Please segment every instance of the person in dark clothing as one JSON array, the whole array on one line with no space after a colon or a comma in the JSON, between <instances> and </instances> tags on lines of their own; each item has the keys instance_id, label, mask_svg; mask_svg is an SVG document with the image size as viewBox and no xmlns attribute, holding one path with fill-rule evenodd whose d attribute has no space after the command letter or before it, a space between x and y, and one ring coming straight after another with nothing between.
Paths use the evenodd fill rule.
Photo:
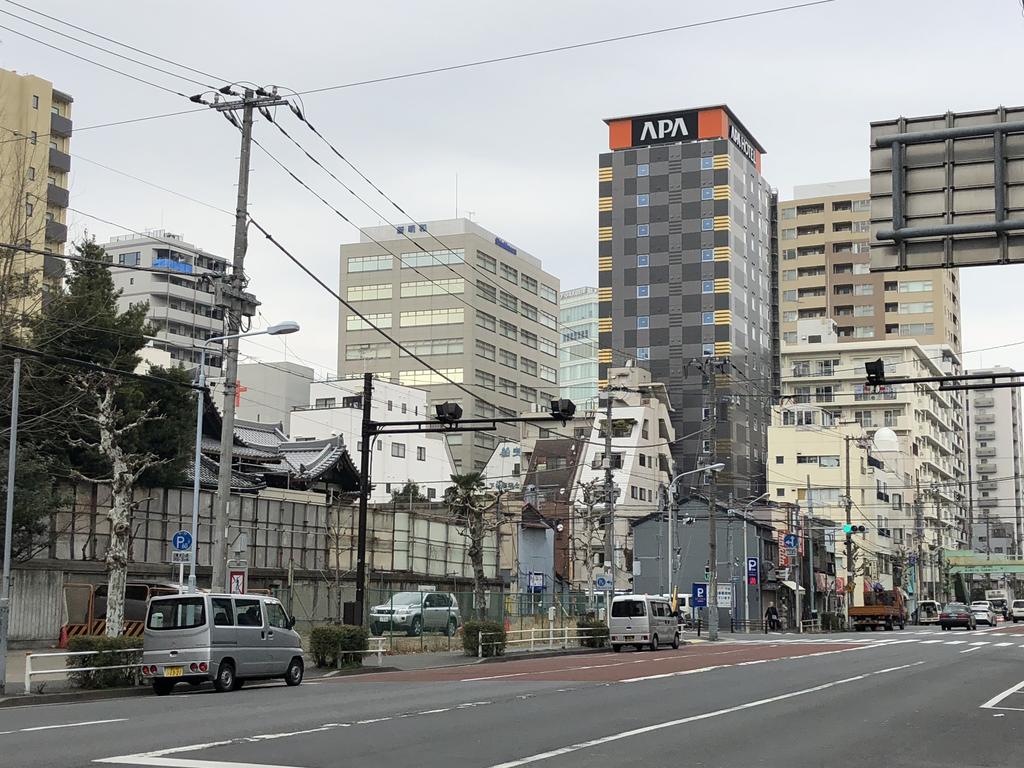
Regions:
<instances>
[{"instance_id":1,"label":"person in dark clothing","mask_svg":"<svg viewBox=\"0 0 1024 768\"><path fill-rule=\"evenodd\" d=\"M775 603L770 603L765 613L765 620L767 631L779 631L781 624L778 611L774 604Z\"/></svg>"}]
</instances>

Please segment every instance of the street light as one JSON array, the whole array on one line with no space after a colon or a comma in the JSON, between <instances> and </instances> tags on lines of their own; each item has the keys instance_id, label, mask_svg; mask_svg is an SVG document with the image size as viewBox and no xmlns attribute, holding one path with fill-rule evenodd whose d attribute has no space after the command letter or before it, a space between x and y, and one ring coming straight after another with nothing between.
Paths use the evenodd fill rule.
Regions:
<instances>
[{"instance_id":1,"label":"street light","mask_svg":"<svg viewBox=\"0 0 1024 768\"><path fill-rule=\"evenodd\" d=\"M681 478L706 471L718 472L725 468L724 463L716 463L678 474L671 480L668 489L669 506L667 543L668 547L667 567L667 578L666 582L668 593L672 595L674 578L673 531L675 522L673 513L674 509L673 503L676 484Z\"/></svg>"},{"instance_id":2,"label":"street light","mask_svg":"<svg viewBox=\"0 0 1024 768\"><path fill-rule=\"evenodd\" d=\"M747 514L751 507L761 501L770 497L770 492L765 492L748 503L744 506L742 511L743 533L743 549L744 563L746 567L748 556L747 546L748 542L747 531ZM749 609L749 578L745 577L743 584L744 618L748 631L750 626ZM761 610L760 571L758 574L758 591L757 595L758 599L758 615L761 615ZM758 535L757 540L758 547L757 551L758 555L757 560L759 569L761 564L760 549L760 539Z\"/></svg>"},{"instance_id":3,"label":"street light","mask_svg":"<svg viewBox=\"0 0 1024 768\"><path fill-rule=\"evenodd\" d=\"M206 339L200 346L200 357L197 381L197 420L196 425L192 514L191 526L192 540L191 545L188 584L188 592L196 592L196 552L198 537L198 528L200 489L202 433L206 383L205 362L208 346L212 343L217 343L232 339L236 339L261 335L287 335L299 331L300 327L296 321L282 321L265 329L246 333L217 336Z\"/></svg>"}]
</instances>

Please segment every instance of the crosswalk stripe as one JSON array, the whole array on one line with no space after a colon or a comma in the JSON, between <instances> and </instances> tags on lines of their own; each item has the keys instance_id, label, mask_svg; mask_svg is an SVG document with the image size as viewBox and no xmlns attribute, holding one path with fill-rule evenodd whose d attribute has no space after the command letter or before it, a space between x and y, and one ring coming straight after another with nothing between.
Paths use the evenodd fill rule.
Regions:
<instances>
[{"instance_id":1,"label":"crosswalk stripe","mask_svg":"<svg viewBox=\"0 0 1024 768\"><path fill-rule=\"evenodd\" d=\"M973 646L982 646L987 645L990 643L987 641L979 641L975 642L971 642L970 645Z\"/></svg>"},{"instance_id":2,"label":"crosswalk stripe","mask_svg":"<svg viewBox=\"0 0 1024 768\"><path fill-rule=\"evenodd\" d=\"M996 642L995 647L1008 647L1014 644L1007 642L1003 642L1001 643L997 643Z\"/></svg>"},{"instance_id":3,"label":"crosswalk stripe","mask_svg":"<svg viewBox=\"0 0 1024 768\"><path fill-rule=\"evenodd\" d=\"M966 644L966 641L945 641L944 644L949 645L955 645Z\"/></svg>"},{"instance_id":4,"label":"crosswalk stripe","mask_svg":"<svg viewBox=\"0 0 1024 768\"><path fill-rule=\"evenodd\" d=\"M937 644L942 643L945 641L939 640L925 640L920 642L922 643L920 644Z\"/></svg>"}]
</instances>

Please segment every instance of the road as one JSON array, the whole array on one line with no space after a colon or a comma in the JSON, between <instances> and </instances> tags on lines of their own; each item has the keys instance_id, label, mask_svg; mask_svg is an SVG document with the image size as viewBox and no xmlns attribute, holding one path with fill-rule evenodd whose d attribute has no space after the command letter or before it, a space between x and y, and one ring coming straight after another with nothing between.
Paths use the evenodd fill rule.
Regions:
<instances>
[{"instance_id":1,"label":"road","mask_svg":"<svg viewBox=\"0 0 1024 768\"><path fill-rule=\"evenodd\" d=\"M835 635L817 640L785 635L686 645L677 651L604 653L307 681L297 689L269 682L230 694L184 690L170 697L143 697L0 710L0 765L20 768L113 765L182 768L337 768L341 766L508 768L530 765L565 768L643 764L653 766L832 766L851 763L892 766L1024 766L1024 629L1012 625L970 633L909 628L904 632Z\"/></svg>"}]
</instances>

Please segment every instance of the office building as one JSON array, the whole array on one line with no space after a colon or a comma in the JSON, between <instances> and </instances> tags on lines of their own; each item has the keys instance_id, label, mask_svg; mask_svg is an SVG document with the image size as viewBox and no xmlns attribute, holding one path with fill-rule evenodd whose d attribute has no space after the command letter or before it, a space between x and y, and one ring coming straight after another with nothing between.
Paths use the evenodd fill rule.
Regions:
<instances>
[{"instance_id":1,"label":"office building","mask_svg":"<svg viewBox=\"0 0 1024 768\"><path fill-rule=\"evenodd\" d=\"M279 424L286 435L291 435L291 413L294 409L308 406L312 403L310 391L315 371L309 367L286 361L239 363L237 367L236 406L236 418L259 423ZM224 380L222 376L207 380L214 394L214 402L221 406L222 396L218 397Z\"/></svg>"},{"instance_id":2,"label":"office building","mask_svg":"<svg viewBox=\"0 0 1024 768\"><path fill-rule=\"evenodd\" d=\"M72 130L71 111L72 97L52 87L52 83L39 77L0 69L0 238L0 242L18 244L39 251L63 254L67 239L66 210L69 204L70 142ZM59 283L64 273L64 261L42 254L32 254L0 249L1 312L19 315L37 312L45 293ZM15 275L30 274L29 290L15 289Z\"/></svg>"},{"instance_id":3,"label":"office building","mask_svg":"<svg viewBox=\"0 0 1024 768\"><path fill-rule=\"evenodd\" d=\"M912 338L923 344L946 344L959 354L961 341L958 270L937 269L896 273L871 273L869 251L871 208L868 180L796 186L793 200L779 202L780 296L782 344L793 345L807 341L799 336L797 324L801 319L835 319L839 341L855 341Z\"/></svg>"},{"instance_id":4,"label":"office building","mask_svg":"<svg viewBox=\"0 0 1024 768\"><path fill-rule=\"evenodd\" d=\"M579 408L596 407L598 395L598 367L597 356L599 336L598 329L598 289L591 287L583 287L560 292L561 343L559 348L561 397L572 400Z\"/></svg>"},{"instance_id":5,"label":"office building","mask_svg":"<svg viewBox=\"0 0 1024 768\"><path fill-rule=\"evenodd\" d=\"M652 380L664 385L673 406L672 425L679 438L671 447L676 469L683 472L710 460L723 461L727 467L717 478L720 493L741 498L762 493L771 399L775 388L774 360L777 344L773 322L775 279L774 222L775 194L760 172L763 148L726 105L667 113L608 119L610 152L600 155L598 175L600 343L600 376L632 359L651 372ZM700 365L718 361L715 402L702 384Z\"/></svg>"},{"instance_id":6,"label":"office building","mask_svg":"<svg viewBox=\"0 0 1024 768\"><path fill-rule=\"evenodd\" d=\"M446 401L459 402L466 417L514 416L525 410L549 408L550 400L558 398L559 280L545 271L540 260L468 219L458 219L406 225L363 228L358 242L341 245L341 294L366 320L343 305L339 311L339 378L361 376L365 371L399 384L426 388L431 404ZM500 438L518 436L516 425L499 425L496 432L456 433L448 437L458 471L482 470ZM402 352L371 327L385 329L408 349ZM422 358L430 368L409 354Z\"/></svg>"},{"instance_id":7,"label":"office building","mask_svg":"<svg viewBox=\"0 0 1024 768\"><path fill-rule=\"evenodd\" d=\"M967 392L969 412L971 453L971 474L973 501L973 549L984 553L1024 555L1022 549L1022 511L1021 405L1019 389L1015 388L973 389ZM996 367L969 371L972 374L1009 373L1011 368Z\"/></svg>"},{"instance_id":8,"label":"office building","mask_svg":"<svg viewBox=\"0 0 1024 768\"><path fill-rule=\"evenodd\" d=\"M142 233L117 236L102 246L112 264L156 268L163 271L110 270L116 288L120 290L119 307L123 310L136 303L148 302L147 318L158 340L153 343L156 348L168 350L175 364L190 367L198 364L200 355L199 345L207 339L225 333L223 312L215 303L215 281L227 272L229 260L208 253L186 241L180 236L160 229ZM222 358L219 345L214 345L206 355L207 375L213 379L220 375Z\"/></svg>"}]
</instances>

